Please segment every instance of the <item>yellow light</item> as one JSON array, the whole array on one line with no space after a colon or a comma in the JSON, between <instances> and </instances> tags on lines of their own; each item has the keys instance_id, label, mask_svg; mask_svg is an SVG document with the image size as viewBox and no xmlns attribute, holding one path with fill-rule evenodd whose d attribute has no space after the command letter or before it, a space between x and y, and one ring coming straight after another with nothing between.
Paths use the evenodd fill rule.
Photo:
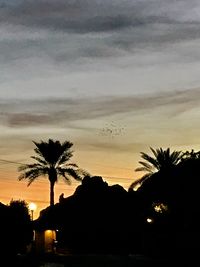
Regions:
<instances>
[{"instance_id":1,"label":"yellow light","mask_svg":"<svg viewBox=\"0 0 200 267\"><path fill-rule=\"evenodd\" d=\"M154 210L158 213L163 213L168 211L168 206L162 203L156 203L158 204L153 204L153 206Z\"/></svg>"},{"instance_id":2,"label":"yellow light","mask_svg":"<svg viewBox=\"0 0 200 267\"><path fill-rule=\"evenodd\" d=\"M52 235L52 230L46 230L45 232L48 236Z\"/></svg>"},{"instance_id":3,"label":"yellow light","mask_svg":"<svg viewBox=\"0 0 200 267\"><path fill-rule=\"evenodd\" d=\"M148 218L146 219L147 223L152 223L153 221L153 219L152 218Z\"/></svg>"},{"instance_id":4,"label":"yellow light","mask_svg":"<svg viewBox=\"0 0 200 267\"><path fill-rule=\"evenodd\" d=\"M56 238L56 234L54 230L45 230L45 236L46 238L50 238L55 240Z\"/></svg>"},{"instance_id":5,"label":"yellow light","mask_svg":"<svg viewBox=\"0 0 200 267\"><path fill-rule=\"evenodd\" d=\"M29 204L29 208L31 211L35 211L37 209L37 205L35 203L31 203Z\"/></svg>"},{"instance_id":6,"label":"yellow light","mask_svg":"<svg viewBox=\"0 0 200 267\"><path fill-rule=\"evenodd\" d=\"M154 208L155 211L161 213L162 211L162 209L160 205L156 205Z\"/></svg>"},{"instance_id":7,"label":"yellow light","mask_svg":"<svg viewBox=\"0 0 200 267\"><path fill-rule=\"evenodd\" d=\"M133 190L136 191L141 187L141 184L139 183L137 184L133 187Z\"/></svg>"}]
</instances>

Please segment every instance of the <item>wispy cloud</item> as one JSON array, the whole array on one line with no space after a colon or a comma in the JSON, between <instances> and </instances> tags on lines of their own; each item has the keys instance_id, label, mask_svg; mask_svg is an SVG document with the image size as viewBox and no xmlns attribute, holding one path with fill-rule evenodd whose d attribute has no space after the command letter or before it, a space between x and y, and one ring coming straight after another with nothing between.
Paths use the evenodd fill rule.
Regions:
<instances>
[{"instance_id":1,"label":"wispy cloud","mask_svg":"<svg viewBox=\"0 0 200 267\"><path fill-rule=\"evenodd\" d=\"M113 153L134 153L134 151L141 151L145 149L149 146L148 145L143 143L132 142L126 143L112 142L108 142L108 140L100 141L99 140L96 142L92 142L87 144L88 149L95 151L109 151Z\"/></svg>"},{"instance_id":2,"label":"wispy cloud","mask_svg":"<svg viewBox=\"0 0 200 267\"><path fill-rule=\"evenodd\" d=\"M172 92L168 93L161 93L140 95L129 97L117 97L115 96L94 98L58 99L50 99L48 98L43 100L18 100L13 102L11 101L6 102L5 100L0 102L1 114L0 112L1 123L2 123L10 127L27 127L51 125L56 125L59 127L60 124L70 126L71 123L78 121L84 121L107 117L119 114L125 114L128 116L136 116L139 114L148 114L157 109L164 108L166 116L172 116L180 114L180 113L189 111L194 108L199 106L200 102L200 89L191 89L189 90Z\"/></svg>"}]
</instances>

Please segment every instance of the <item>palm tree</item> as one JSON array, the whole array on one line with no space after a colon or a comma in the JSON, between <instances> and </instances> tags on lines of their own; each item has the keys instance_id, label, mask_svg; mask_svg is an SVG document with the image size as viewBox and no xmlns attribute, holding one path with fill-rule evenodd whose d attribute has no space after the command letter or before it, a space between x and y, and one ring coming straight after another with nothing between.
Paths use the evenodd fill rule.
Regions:
<instances>
[{"instance_id":1,"label":"palm tree","mask_svg":"<svg viewBox=\"0 0 200 267\"><path fill-rule=\"evenodd\" d=\"M158 171L169 171L171 168L179 163L182 157L182 152L180 151L176 151L170 152L170 147L165 150L161 149L163 148L154 149L150 147L151 150L154 156L155 157L150 156L147 154L143 152L141 152L141 157L146 161L139 161L139 162L142 166L135 169L135 171L139 171L148 172L142 176L143 177L139 179L132 183L130 187L132 189L136 188L139 184L141 184L147 179L154 173Z\"/></svg>"},{"instance_id":2,"label":"palm tree","mask_svg":"<svg viewBox=\"0 0 200 267\"><path fill-rule=\"evenodd\" d=\"M17 178L20 180L28 179L28 186L40 176L47 176L49 180L50 184L50 206L54 205L54 186L57 181L59 176L62 176L69 185L71 182L71 177L81 182L83 176L87 174L86 172L78 168L76 164L72 163L68 163L73 154L71 148L73 145L73 143L66 141L62 143L59 141L50 139L46 142L43 141L39 142L32 141L36 146L34 150L36 155L30 157L37 162L32 164L24 164L20 166L18 170L23 173Z\"/></svg>"},{"instance_id":3,"label":"palm tree","mask_svg":"<svg viewBox=\"0 0 200 267\"><path fill-rule=\"evenodd\" d=\"M181 159L183 162L187 160L195 160L200 159L200 151L195 152L193 148L191 151L187 151L182 153L182 157Z\"/></svg>"}]
</instances>

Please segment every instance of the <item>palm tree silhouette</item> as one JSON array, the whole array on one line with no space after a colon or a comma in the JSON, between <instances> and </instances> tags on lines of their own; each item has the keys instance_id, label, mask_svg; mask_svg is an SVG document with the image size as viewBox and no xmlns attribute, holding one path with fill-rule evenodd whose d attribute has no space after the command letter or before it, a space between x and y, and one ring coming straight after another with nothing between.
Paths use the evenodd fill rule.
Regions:
<instances>
[{"instance_id":1,"label":"palm tree silhouette","mask_svg":"<svg viewBox=\"0 0 200 267\"><path fill-rule=\"evenodd\" d=\"M57 181L59 176L62 176L69 185L71 182L70 178L72 177L76 180L81 181L83 176L88 175L84 170L78 168L77 164L71 163L67 163L73 155L73 150L72 152L71 148L74 144L66 140L62 143L59 141L50 139L46 142L42 141L38 142L33 141L36 147L34 150L36 155L30 157L37 162L32 164L24 164L19 167L18 171L22 172L18 179L21 180L28 179L28 186L40 176L48 176L50 184L50 206L54 205L54 186Z\"/></svg>"},{"instance_id":2,"label":"palm tree silhouette","mask_svg":"<svg viewBox=\"0 0 200 267\"><path fill-rule=\"evenodd\" d=\"M139 161L139 162L142 166L135 169L135 171L142 171L147 173L142 176L142 177L131 184L130 188L132 189L136 188L139 184L141 184L147 179L154 173L158 171L168 171L174 166L178 164L182 158L182 152L180 151L176 151L170 152L170 147L165 150L161 149L163 148L153 149L151 146L150 148L153 154L153 157L147 154L148 153L141 152L141 157L146 161Z\"/></svg>"},{"instance_id":3,"label":"palm tree silhouette","mask_svg":"<svg viewBox=\"0 0 200 267\"><path fill-rule=\"evenodd\" d=\"M181 159L182 161L189 160L193 160L200 159L200 151L195 152L193 148L191 151L187 151L183 153L182 154L182 159Z\"/></svg>"}]
</instances>

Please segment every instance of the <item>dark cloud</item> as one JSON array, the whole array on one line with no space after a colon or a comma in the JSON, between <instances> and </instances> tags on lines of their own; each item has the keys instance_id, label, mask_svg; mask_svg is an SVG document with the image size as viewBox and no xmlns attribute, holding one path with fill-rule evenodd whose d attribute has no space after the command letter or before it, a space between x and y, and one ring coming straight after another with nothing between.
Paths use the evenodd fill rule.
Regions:
<instances>
[{"instance_id":1,"label":"dark cloud","mask_svg":"<svg viewBox=\"0 0 200 267\"><path fill-rule=\"evenodd\" d=\"M146 95L117 97L113 96L109 97L74 99L47 99L42 101L40 100L32 100L9 102L0 102L0 107L1 111L0 116L2 123L10 127L50 126L55 125L58 127L63 126L68 126L73 128L73 123L77 121L83 121L101 118L119 114L126 114L130 113L129 116L136 116L142 114L150 114L152 111L159 110L161 106L165 108L166 116L176 116L181 113L186 112L200 105L200 89L192 89L188 90L165 93L159 93L150 95Z\"/></svg>"},{"instance_id":2,"label":"dark cloud","mask_svg":"<svg viewBox=\"0 0 200 267\"><path fill-rule=\"evenodd\" d=\"M146 0L142 1L134 0L136 1L127 0L123 1L109 0L105 1L101 0L89 0L85 1L75 0L67 0L69 1L59 0L55 1L49 0L30 0L28 1L16 1L14 5L9 5L10 0L1 9L1 22L17 24L31 27L48 28L56 30L78 32L83 32L116 31L114 30L130 27L138 27L151 24L159 23L163 24L190 23L199 23L200 18L191 13L200 6L197 0L191 0L188 4L187 0L182 1Z\"/></svg>"},{"instance_id":3,"label":"dark cloud","mask_svg":"<svg viewBox=\"0 0 200 267\"><path fill-rule=\"evenodd\" d=\"M130 17L126 11L128 11L126 6L123 6L118 3L114 4L111 0L105 3L102 1L64 1L60 0L54 1L48 0L46 1L23 1L18 5L10 6L9 4L0 10L1 14L1 22L10 23L15 25L17 24L27 26L33 28L35 27L72 32L81 32L79 33L106 31L120 29L134 24L134 19Z\"/></svg>"},{"instance_id":4,"label":"dark cloud","mask_svg":"<svg viewBox=\"0 0 200 267\"><path fill-rule=\"evenodd\" d=\"M115 0L89 0L85 1L77 0L59 0L55 1L51 0L29 0L25 1L4 1L0 9L0 19L1 27L4 27L2 34L0 46L0 60L3 62L14 62L22 60L24 58L33 58L37 59L41 58L45 62L57 64L63 62L80 64L79 59L86 58L102 58L122 56L124 51L132 54L138 54L147 49L157 51L171 44L180 43L184 41L196 40L200 38L199 23L200 3L195 0L168 1L164 0L127 0L123 1ZM197 60L198 53L192 51L187 52L187 59ZM184 52L178 50L178 48L173 46L173 50L178 54L181 53L181 57L185 59ZM12 36L4 40L5 31L10 32Z\"/></svg>"},{"instance_id":5,"label":"dark cloud","mask_svg":"<svg viewBox=\"0 0 200 267\"><path fill-rule=\"evenodd\" d=\"M31 114L21 113L19 114L14 114L9 116L8 119L8 125L12 125L12 127L30 126L39 125L45 125L52 122L50 117L46 115L41 115L35 114L37 115Z\"/></svg>"}]
</instances>

